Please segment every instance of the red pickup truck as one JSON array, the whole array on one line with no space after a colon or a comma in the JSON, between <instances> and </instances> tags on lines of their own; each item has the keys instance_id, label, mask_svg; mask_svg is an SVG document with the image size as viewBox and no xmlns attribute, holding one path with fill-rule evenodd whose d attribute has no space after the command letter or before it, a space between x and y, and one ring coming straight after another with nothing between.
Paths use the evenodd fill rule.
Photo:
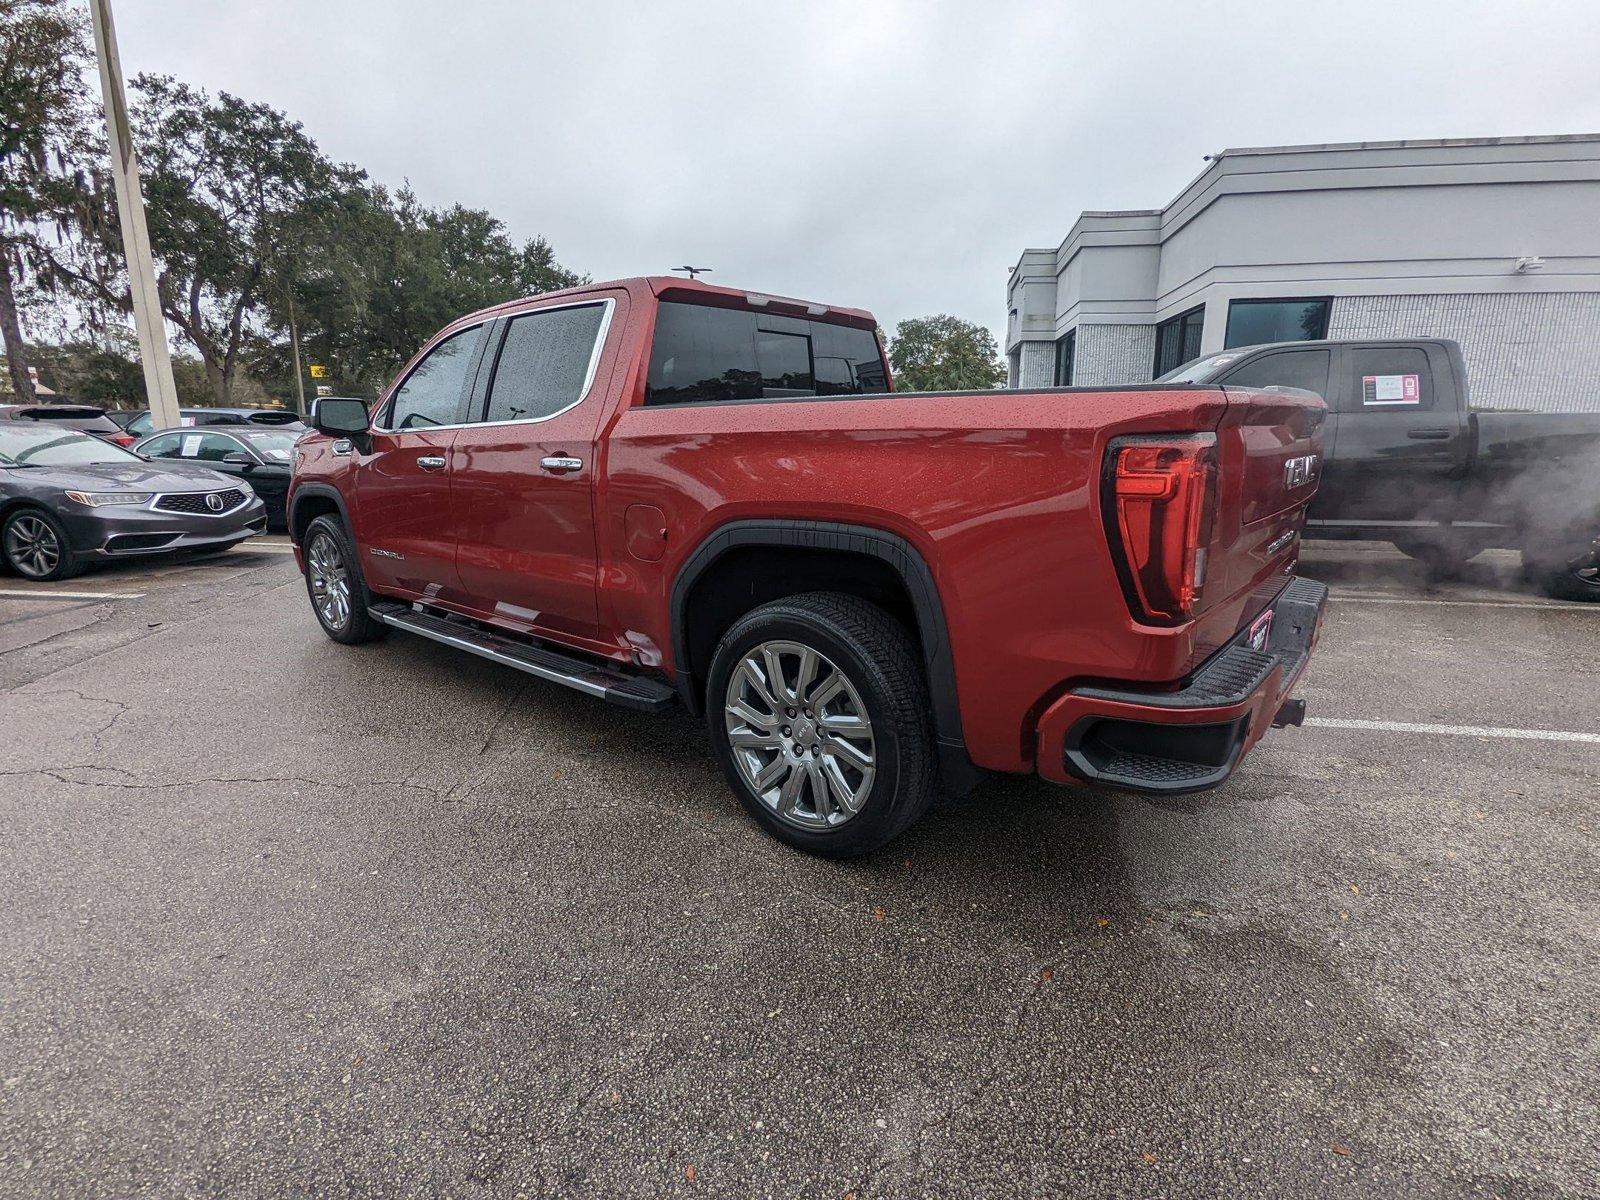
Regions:
<instances>
[{"instance_id":1,"label":"red pickup truck","mask_svg":"<svg viewBox=\"0 0 1600 1200\"><path fill-rule=\"evenodd\" d=\"M812 853L844 857L880 846L925 813L938 783L962 790L986 772L1035 772L1052 781L1161 793L1217 786L1272 724L1296 723L1304 705L1287 699L1317 637L1326 588L1294 574L1306 506L1316 489L1324 407L1312 394L1195 385L897 394L870 313L661 277L589 285L464 316L428 343L369 412L361 400L322 399L296 448L289 504L291 534L317 620L335 642L365 643L399 627L625 707L703 713L722 769L747 811L778 838Z\"/></svg>"}]
</instances>

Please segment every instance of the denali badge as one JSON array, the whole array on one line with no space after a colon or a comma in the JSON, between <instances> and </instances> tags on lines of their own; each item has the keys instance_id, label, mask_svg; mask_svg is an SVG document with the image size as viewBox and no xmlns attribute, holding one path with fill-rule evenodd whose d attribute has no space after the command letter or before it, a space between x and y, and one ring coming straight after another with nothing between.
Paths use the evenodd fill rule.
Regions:
<instances>
[{"instance_id":1,"label":"denali badge","mask_svg":"<svg viewBox=\"0 0 1600 1200\"><path fill-rule=\"evenodd\" d=\"M1316 477L1319 457L1314 454L1287 459L1284 466L1285 487L1291 489L1304 485Z\"/></svg>"},{"instance_id":2,"label":"denali badge","mask_svg":"<svg viewBox=\"0 0 1600 1200\"><path fill-rule=\"evenodd\" d=\"M225 506L222 496L218 493L210 493L205 498L205 503L208 509L213 512L221 512Z\"/></svg>"},{"instance_id":3,"label":"denali badge","mask_svg":"<svg viewBox=\"0 0 1600 1200\"><path fill-rule=\"evenodd\" d=\"M390 550L382 549L375 547L369 547L369 554L399 560L404 560L404 555Z\"/></svg>"}]
</instances>

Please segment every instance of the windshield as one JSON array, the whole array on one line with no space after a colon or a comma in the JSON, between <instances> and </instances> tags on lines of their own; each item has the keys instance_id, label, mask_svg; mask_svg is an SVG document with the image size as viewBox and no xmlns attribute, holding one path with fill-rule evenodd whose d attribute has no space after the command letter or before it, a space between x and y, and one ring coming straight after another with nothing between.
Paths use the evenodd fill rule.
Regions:
<instances>
[{"instance_id":1,"label":"windshield","mask_svg":"<svg viewBox=\"0 0 1600 1200\"><path fill-rule=\"evenodd\" d=\"M1161 376L1156 382L1161 383L1193 383L1204 382L1213 372L1240 358L1249 348L1219 353L1201 358Z\"/></svg>"},{"instance_id":2,"label":"windshield","mask_svg":"<svg viewBox=\"0 0 1600 1200\"><path fill-rule=\"evenodd\" d=\"M144 461L138 456L93 436L53 426L35 428L0 427L0 466L59 466L136 463Z\"/></svg>"},{"instance_id":3,"label":"windshield","mask_svg":"<svg viewBox=\"0 0 1600 1200\"><path fill-rule=\"evenodd\" d=\"M266 462L290 462L292 455L292 449L299 436L299 432L279 429L267 430L249 430L230 431L235 436L247 441L253 450Z\"/></svg>"}]
</instances>

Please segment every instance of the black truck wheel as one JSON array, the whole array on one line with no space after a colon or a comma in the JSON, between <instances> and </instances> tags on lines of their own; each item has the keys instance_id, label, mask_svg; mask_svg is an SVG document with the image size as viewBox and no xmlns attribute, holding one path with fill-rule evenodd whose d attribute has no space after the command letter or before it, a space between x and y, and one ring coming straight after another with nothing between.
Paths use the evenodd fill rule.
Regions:
<instances>
[{"instance_id":1,"label":"black truck wheel","mask_svg":"<svg viewBox=\"0 0 1600 1200\"><path fill-rule=\"evenodd\" d=\"M896 837L927 811L935 791L936 771L930 700L917 644L907 629L882 609L848 594L815 591L764 604L736 621L722 638L711 664L706 706L710 738L724 773L746 811L771 834L793 847L819 856L843 858L865 854Z\"/></svg>"},{"instance_id":2,"label":"black truck wheel","mask_svg":"<svg viewBox=\"0 0 1600 1200\"><path fill-rule=\"evenodd\" d=\"M1532 581L1540 584L1547 595L1559 599L1600 603L1600 541L1589 546L1584 553L1562 562L1558 557L1536 557L1530 559L1525 551L1526 572Z\"/></svg>"}]
</instances>

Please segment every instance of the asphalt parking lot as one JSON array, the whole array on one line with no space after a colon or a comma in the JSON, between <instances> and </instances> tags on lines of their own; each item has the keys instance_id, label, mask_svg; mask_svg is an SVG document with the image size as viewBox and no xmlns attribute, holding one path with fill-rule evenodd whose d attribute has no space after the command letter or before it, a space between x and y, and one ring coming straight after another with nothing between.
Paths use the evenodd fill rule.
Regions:
<instances>
[{"instance_id":1,"label":"asphalt parking lot","mask_svg":"<svg viewBox=\"0 0 1600 1200\"><path fill-rule=\"evenodd\" d=\"M1513 556L1488 554L1460 581L1432 588L1411 562L1382 546L1313 546L1305 568L1335 588L1324 640L1302 688L1316 725L1274 733L1221 791L1172 803L1063 791L1027 779L988 782L876 856L846 865L807 859L764 837L736 808L693 721L623 713L414 637L345 649L321 637L285 549L254 543L211 561L111 569L47 588L0 580L0 1195L15 1196L313 1195L866 1197L1289 1196L1595 1196L1600 1065L1596 834L1600 795L1600 608L1550 602L1517 583Z\"/></svg>"}]
</instances>

